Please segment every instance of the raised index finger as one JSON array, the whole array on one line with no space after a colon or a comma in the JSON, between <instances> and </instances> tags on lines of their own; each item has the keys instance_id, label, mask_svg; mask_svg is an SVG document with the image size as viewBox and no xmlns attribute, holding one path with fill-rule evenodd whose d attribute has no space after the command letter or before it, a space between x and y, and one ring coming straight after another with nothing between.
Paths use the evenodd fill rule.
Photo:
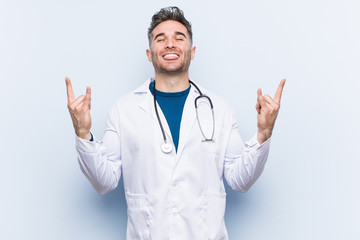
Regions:
<instances>
[{"instance_id":1,"label":"raised index finger","mask_svg":"<svg viewBox=\"0 0 360 240\"><path fill-rule=\"evenodd\" d=\"M274 101L278 103L279 104L280 104L282 93L286 80L287 79L282 79L279 85L274 97Z\"/></svg>"},{"instance_id":2,"label":"raised index finger","mask_svg":"<svg viewBox=\"0 0 360 240\"><path fill-rule=\"evenodd\" d=\"M67 88L67 92L68 102L73 101L75 98L73 91L71 82L69 78L67 77L65 77L66 86Z\"/></svg>"}]
</instances>

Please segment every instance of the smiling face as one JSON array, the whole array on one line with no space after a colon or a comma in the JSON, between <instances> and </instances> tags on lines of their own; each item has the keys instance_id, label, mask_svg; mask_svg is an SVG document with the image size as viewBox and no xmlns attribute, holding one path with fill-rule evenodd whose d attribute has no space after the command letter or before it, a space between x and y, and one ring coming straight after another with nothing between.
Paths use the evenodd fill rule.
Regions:
<instances>
[{"instance_id":1,"label":"smiling face","mask_svg":"<svg viewBox=\"0 0 360 240\"><path fill-rule=\"evenodd\" d=\"M161 23L155 27L151 34L150 47L146 52L148 58L150 62L152 62L156 73L175 74L187 72L191 61L194 57L195 52L195 48L192 44L192 41L184 25L176 21L169 20Z\"/></svg>"}]
</instances>

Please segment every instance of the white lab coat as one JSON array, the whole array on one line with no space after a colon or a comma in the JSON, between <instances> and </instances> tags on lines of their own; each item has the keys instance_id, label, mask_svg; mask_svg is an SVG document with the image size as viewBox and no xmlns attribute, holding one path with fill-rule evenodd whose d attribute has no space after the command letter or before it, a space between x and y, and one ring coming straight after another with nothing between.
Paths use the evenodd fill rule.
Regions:
<instances>
[{"instance_id":1,"label":"white lab coat","mask_svg":"<svg viewBox=\"0 0 360 240\"><path fill-rule=\"evenodd\" d=\"M76 137L76 145L81 169L99 194L104 194L116 188L122 173L128 211L127 240L163 240L168 239L177 240L227 240L228 236L224 221L224 216L226 201L226 196L223 180L224 176L231 188L237 191L246 192L256 180L263 170L269 151L269 140L260 146L255 136L245 144L238 133L237 123L229 106L221 99L200 87L203 92L210 97L214 105L215 119L215 142L203 142L199 126L197 122L194 101L199 94L192 85L184 107L181 124L178 149L177 154L174 149L170 154L162 153L160 146L164 142L154 108L153 97L149 89L150 78L144 84L134 91L121 98L115 103L110 111L103 140L90 142ZM211 132L212 126L211 114L201 114L200 119L205 132ZM171 134L165 118L158 105L159 114L167 137L172 141Z\"/></svg>"}]
</instances>

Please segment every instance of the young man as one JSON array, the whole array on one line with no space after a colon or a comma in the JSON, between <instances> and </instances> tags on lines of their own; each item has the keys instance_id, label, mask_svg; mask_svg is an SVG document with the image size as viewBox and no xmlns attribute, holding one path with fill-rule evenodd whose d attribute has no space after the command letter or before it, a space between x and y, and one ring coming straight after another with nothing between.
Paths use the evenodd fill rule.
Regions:
<instances>
[{"instance_id":1,"label":"young man","mask_svg":"<svg viewBox=\"0 0 360 240\"><path fill-rule=\"evenodd\" d=\"M285 80L282 80L273 100L269 95L263 95L259 88L256 108L258 119L258 133L245 144L239 134L236 120L230 107L221 99L202 88L197 86L189 80L189 65L195 54L195 48L192 44L192 36L191 25L185 18L182 11L175 7L160 9L153 17L148 33L150 47L146 52L149 61L153 63L156 77L148 80L136 90L119 99L110 111L104 136L102 141L98 141L91 134L90 100L91 90L87 87L86 94L75 99L70 80L66 78L68 98L68 106L76 134L76 148L81 169L99 194L104 194L116 188L122 173L128 210L127 239L228 239L224 218L226 195L223 180L223 175L232 189L245 193L258 178L263 170L268 154L271 135L279 109L281 96Z\"/></svg>"}]
</instances>

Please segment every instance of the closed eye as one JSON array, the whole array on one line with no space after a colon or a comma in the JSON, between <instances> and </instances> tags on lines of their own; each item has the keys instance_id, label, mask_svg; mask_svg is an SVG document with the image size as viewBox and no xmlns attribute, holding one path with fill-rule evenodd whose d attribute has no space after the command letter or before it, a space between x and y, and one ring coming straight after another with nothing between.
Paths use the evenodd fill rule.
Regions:
<instances>
[{"instance_id":1,"label":"closed eye","mask_svg":"<svg viewBox=\"0 0 360 240\"><path fill-rule=\"evenodd\" d=\"M186 39L186 35L184 33L180 32L175 32L176 36L176 40L185 40Z\"/></svg>"}]
</instances>

